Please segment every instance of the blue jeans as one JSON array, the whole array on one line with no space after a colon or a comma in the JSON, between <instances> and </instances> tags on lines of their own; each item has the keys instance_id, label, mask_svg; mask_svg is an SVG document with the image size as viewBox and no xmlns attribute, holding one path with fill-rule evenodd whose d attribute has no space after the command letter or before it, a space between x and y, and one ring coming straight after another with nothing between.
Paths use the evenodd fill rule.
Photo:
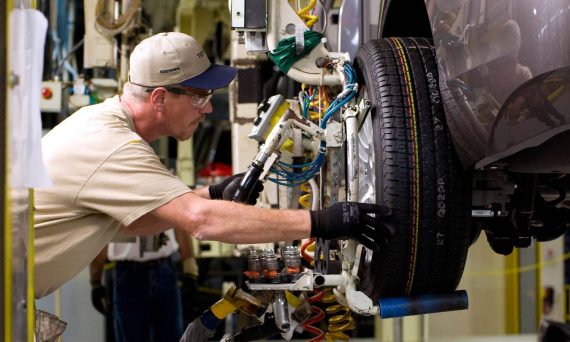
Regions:
<instances>
[{"instance_id":1,"label":"blue jeans","mask_svg":"<svg viewBox=\"0 0 570 342\"><path fill-rule=\"evenodd\" d=\"M177 273L170 257L160 260L148 262L117 262L113 273L113 313L116 342L145 342L149 341L160 342L179 341L183 331L183 321L180 291L177 282Z\"/></svg>"}]
</instances>

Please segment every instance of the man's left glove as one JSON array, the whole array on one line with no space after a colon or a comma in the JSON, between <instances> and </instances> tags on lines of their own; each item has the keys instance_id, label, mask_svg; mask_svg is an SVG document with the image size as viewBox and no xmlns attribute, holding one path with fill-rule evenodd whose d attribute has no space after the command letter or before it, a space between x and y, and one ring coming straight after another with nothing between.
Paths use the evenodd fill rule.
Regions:
<instances>
[{"instance_id":1,"label":"man's left glove","mask_svg":"<svg viewBox=\"0 0 570 342\"><path fill-rule=\"evenodd\" d=\"M95 281L91 283L92 288L91 292L91 296L92 304L96 310L105 316L111 314L111 304L108 296L106 287L102 285L100 281Z\"/></svg>"},{"instance_id":2,"label":"man's left glove","mask_svg":"<svg viewBox=\"0 0 570 342\"><path fill-rule=\"evenodd\" d=\"M204 309L199 305L198 285L198 275L199 269L195 258L191 257L186 259L182 260L182 271L179 275L178 280L178 284L180 291L183 314L185 324L188 324L196 318Z\"/></svg>"},{"instance_id":3,"label":"man's left glove","mask_svg":"<svg viewBox=\"0 0 570 342\"><path fill-rule=\"evenodd\" d=\"M328 208L310 212L311 218L311 236L325 239L352 238L356 239L365 246L374 250L378 249L378 246L387 242L396 232L391 220L392 211L387 207L374 204L351 202L341 202L335 204ZM369 216L369 214L375 214L375 217Z\"/></svg>"},{"instance_id":4,"label":"man's left glove","mask_svg":"<svg viewBox=\"0 0 570 342\"><path fill-rule=\"evenodd\" d=\"M197 281L199 273L199 269L195 257L190 257L182 260L183 271L179 278L181 283L180 286L183 292L188 294L195 295L198 287L197 285Z\"/></svg>"},{"instance_id":5,"label":"man's left glove","mask_svg":"<svg viewBox=\"0 0 570 342\"><path fill-rule=\"evenodd\" d=\"M221 183L209 186L209 194L211 199L215 199L232 200L233 196L239 187L245 173L238 173L238 174L231 176L227 178ZM255 186L252 190L246 202L244 203L251 205L255 205L259 196L260 192L263 191L264 187L262 183L258 181Z\"/></svg>"}]
</instances>

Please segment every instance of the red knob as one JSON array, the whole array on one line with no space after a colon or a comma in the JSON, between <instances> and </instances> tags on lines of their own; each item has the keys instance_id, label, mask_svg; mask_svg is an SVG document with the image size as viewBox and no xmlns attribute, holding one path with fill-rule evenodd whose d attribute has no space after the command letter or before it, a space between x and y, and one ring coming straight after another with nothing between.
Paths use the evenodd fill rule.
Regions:
<instances>
[{"instance_id":1,"label":"red knob","mask_svg":"<svg viewBox=\"0 0 570 342\"><path fill-rule=\"evenodd\" d=\"M44 99L48 99L52 98L53 94L51 88L47 87L43 87L41 91L42 96Z\"/></svg>"}]
</instances>

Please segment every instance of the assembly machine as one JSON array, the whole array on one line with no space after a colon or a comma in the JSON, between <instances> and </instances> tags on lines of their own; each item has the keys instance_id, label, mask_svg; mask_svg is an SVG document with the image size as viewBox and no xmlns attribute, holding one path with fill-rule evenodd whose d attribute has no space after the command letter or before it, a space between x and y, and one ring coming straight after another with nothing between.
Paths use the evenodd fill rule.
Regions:
<instances>
[{"instance_id":1,"label":"assembly machine","mask_svg":"<svg viewBox=\"0 0 570 342\"><path fill-rule=\"evenodd\" d=\"M257 181L269 181L287 190L287 202L283 207L313 209L329 206L340 201L376 202L394 207L396 198L381 200L377 193L380 184L370 184L370 173L375 173L380 183L373 148L363 135L369 134L376 122L376 104L364 94L374 80L362 78L362 66L353 65L354 56L341 52L329 52L326 47L326 38L312 26L320 19L315 13L317 1L310 1L307 7L295 9L289 1L235 1L231 1L231 25L238 34L238 39L250 54L269 54L270 58L288 77L302 84L301 91L291 99L275 94L261 103L249 134L260 146L232 200L244 201ZM396 214L400 229L413 228L418 235L384 239L379 233L376 240L377 249L371 250L353 240L326 241L317 240L278 242L273 249L250 250L247 257L247 287L253 296L259 296L266 305L261 325L271 329L253 328L259 338L280 332L285 339L290 339L295 331L314 333L314 341L324 339L348 339L346 332L354 328L354 321L359 316L379 315L383 318L465 309L468 305L466 291L455 291L461 275L469 237L469 226L457 227L463 233L446 235L447 222L441 230L419 231L427 228L418 215L405 220ZM434 198L439 203L439 210L433 213L445 222L448 189L439 177L439 193ZM418 39L417 43L421 53L434 53L429 46ZM429 265L416 259L433 257L435 262L442 261L442 265ZM442 258L450 257L449 244L460 259L444 262ZM404 253L396 250L404 244L417 250ZM445 120L440 117L439 130L445 130ZM328 319L325 330L316 323ZM444 267L448 267L449 274L440 277ZM327 307L326 312L319 308L324 302ZM432 99L440 95L433 89ZM456 169L447 172L460 172L458 163ZM416 244L407 241L415 238ZM417 239L429 239L421 243Z\"/></svg>"}]
</instances>

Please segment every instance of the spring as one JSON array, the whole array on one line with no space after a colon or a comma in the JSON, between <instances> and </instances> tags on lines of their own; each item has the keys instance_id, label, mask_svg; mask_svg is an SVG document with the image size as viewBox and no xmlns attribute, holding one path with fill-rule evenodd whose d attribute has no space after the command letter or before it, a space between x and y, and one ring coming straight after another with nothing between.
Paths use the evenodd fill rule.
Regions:
<instances>
[{"instance_id":1,"label":"spring","mask_svg":"<svg viewBox=\"0 0 570 342\"><path fill-rule=\"evenodd\" d=\"M308 341L311 342L318 342L322 341L325 337L325 332L322 330L314 326L313 324L321 322L325 318L325 314L323 310L313 305L311 309L313 314L303 325L304 331L317 335ZM317 291L314 295L308 298L308 303L315 303L321 301L323 297L324 293L323 291Z\"/></svg>"},{"instance_id":2,"label":"spring","mask_svg":"<svg viewBox=\"0 0 570 342\"><path fill-rule=\"evenodd\" d=\"M351 337L344 332L355 329L355 324L352 312L349 308L337 303L336 297L332 290L328 289L323 296L322 301L325 304L332 304L325 308L326 316L333 316L328 319L328 328L325 337L328 342L340 340L349 340Z\"/></svg>"}]
</instances>

